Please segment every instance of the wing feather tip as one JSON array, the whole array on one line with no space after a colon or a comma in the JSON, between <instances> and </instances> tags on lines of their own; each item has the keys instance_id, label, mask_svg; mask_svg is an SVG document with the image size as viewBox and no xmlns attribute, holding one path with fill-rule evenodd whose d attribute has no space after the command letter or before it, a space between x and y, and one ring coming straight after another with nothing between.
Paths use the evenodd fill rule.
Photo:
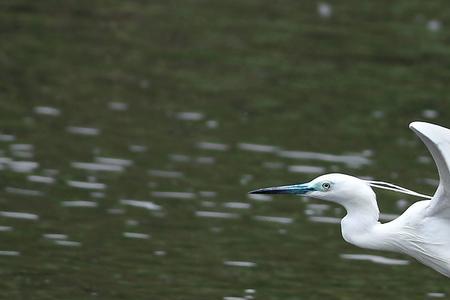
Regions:
<instances>
[{"instance_id":1,"label":"wing feather tip","mask_svg":"<svg viewBox=\"0 0 450 300\"><path fill-rule=\"evenodd\" d=\"M409 124L409 128L415 131L416 131L420 130L421 126L422 128L428 125L430 125L430 124L425 122L419 121L414 121Z\"/></svg>"}]
</instances>

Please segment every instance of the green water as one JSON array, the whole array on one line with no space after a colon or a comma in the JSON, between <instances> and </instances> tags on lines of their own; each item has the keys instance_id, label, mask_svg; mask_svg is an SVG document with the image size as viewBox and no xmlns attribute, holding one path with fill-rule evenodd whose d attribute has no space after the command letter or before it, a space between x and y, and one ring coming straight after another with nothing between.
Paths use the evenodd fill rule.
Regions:
<instances>
[{"instance_id":1,"label":"green water","mask_svg":"<svg viewBox=\"0 0 450 300\"><path fill-rule=\"evenodd\" d=\"M450 291L449 280L403 255L359 249L343 242L338 224L324 222L341 217L345 212L336 206L297 197L251 198L246 192L259 187L306 181L325 172L339 172L391 181L427 193L433 193L437 172L423 145L406 126L413 120L427 120L450 127L449 79L450 55L448 20L449 5L444 1L354 1L321 3L313 1L6 1L0 3L0 230L0 299L195 299L307 299L410 299L447 298ZM382 213L397 214L416 199L385 192L377 192ZM407 265L384 264L346 259L342 254L367 254L399 260ZM323 11L331 8L331 16L319 16L320 4Z\"/></svg>"}]
</instances>

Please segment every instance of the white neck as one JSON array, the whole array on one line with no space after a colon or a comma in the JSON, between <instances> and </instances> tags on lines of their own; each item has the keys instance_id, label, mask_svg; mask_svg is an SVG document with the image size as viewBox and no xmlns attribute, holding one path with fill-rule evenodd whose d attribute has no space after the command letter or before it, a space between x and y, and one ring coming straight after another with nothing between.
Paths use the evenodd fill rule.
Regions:
<instances>
[{"instance_id":1,"label":"white neck","mask_svg":"<svg viewBox=\"0 0 450 300\"><path fill-rule=\"evenodd\" d=\"M384 230L380 230L382 225L378 222L379 216L379 209L374 195L367 198L368 194L364 199L357 198L345 201L343 205L347 211L347 215L341 220L341 226L343 238L348 242L357 246L364 248L379 250L393 250L389 242L389 237L385 236Z\"/></svg>"}]
</instances>

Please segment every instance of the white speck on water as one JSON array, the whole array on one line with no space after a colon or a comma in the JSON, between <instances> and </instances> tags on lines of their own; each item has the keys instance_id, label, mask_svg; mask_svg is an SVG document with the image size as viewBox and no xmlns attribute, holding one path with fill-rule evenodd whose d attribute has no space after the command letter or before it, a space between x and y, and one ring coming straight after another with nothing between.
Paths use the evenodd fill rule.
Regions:
<instances>
[{"instance_id":1,"label":"white speck on water","mask_svg":"<svg viewBox=\"0 0 450 300\"><path fill-rule=\"evenodd\" d=\"M372 112L372 116L376 119L380 119L384 117L385 115L384 111L378 110Z\"/></svg>"},{"instance_id":2,"label":"white speck on water","mask_svg":"<svg viewBox=\"0 0 450 300\"><path fill-rule=\"evenodd\" d=\"M135 200L123 199L119 201L121 204L126 205L142 208L149 209L147 210L157 211L161 210L162 207L150 201Z\"/></svg>"},{"instance_id":3,"label":"white speck on water","mask_svg":"<svg viewBox=\"0 0 450 300\"><path fill-rule=\"evenodd\" d=\"M246 185L253 179L253 175L247 174L245 174L241 176L240 183L242 185Z\"/></svg>"},{"instance_id":4,"label":"white speck on water","mask_svg":"<svg viewBox=\"0 0 450 300\"><path fill-rule=\"evenodd\" d=\"M149 170L148 173L151 176L165 178L180 178L184 177L183 173L178 171L159 170Z\"/></svg>"},{"instance_id":5,"label":"white speck on water","mask_svg":"<svg viewBox=\"0 0 450 300\"><path fill-rule=\"evenodd\" d=\"M222 205L227 208L240 209L248 209L252 206L248 203L240 202L227 202Z\"/></svg>"},{"instance_id":6,"label":"white speck on water","mask_svg":"<svg viewBox=\"0 0 450 300\"><path fill-rule=\"evenodd\" d=\"M363 254L342 254L339 256L343 259L354 260L358 260L369 261L377 264L390 265L394 265L398 266L403 265L408 265L410 262L407 260L395 259L387 258L382 256Z\"/></svg>"},{"instance_id":7,"label":"white speck on water","mask_svg":"<svg viewBox=\"0 0 450 300\"><path fill-rule=\"evenodd\" d=\"M382 221L391 221L397 218L400 215L396 214L380 213L379 218Z\"/></svg>"},{"instance_id":8,"label":"white speck on water","mask_svg":"<svg viewBox=\"0 0 450 300\"><path fill-rule=\"evenodd\" d=\"M135 226L139 225L139 221L138 220L130 219L128 220L126 220L126 225L129 226Z\"/></svg>"},{"instance_id":9,"label":"white speck on water","mask_svg":"<svg viewBox=\"0 0 450 300\"><path fill-rule=\"evenodd\" d=\"M323 215L326 210L329 210L330 206L328 204L324 204L308 203L304 211L305 215L312 216L319 216Z\"/></svg>"},{"instance_id":10,"label":"white speck on water","mask_svg":"<svg viewBox=\"0 0 450 300\"><path fill-rule=\"evenodd\" d=\"M195 194L190 192L179 192L161 191L155 191L151 192L152 197L161 198L182 199L193 199L195 196Z\"/></svg>"},{"instance_id":11,"label":"white speck on water","mask_svg":"<svg viewBox=\"0 0 450 300\"><path fill-rule=\"evenodd\" d=\"M98 163L78 162L72 162L71 165L74 168L86 170L91 171L105 171L116 172L120 172L124 170L124 167L120 165L110 164Z\"/></svg>"},{"instance_id":12,"label":"white speck on water","mask_svg":"<svg viewBox=\"0 0 450 300\"><path fill-rule=\"evenodd\" d=\"M96 157L95 160L96 162L104 164L120 166L125 167L131 166L133 163L133 161L128 159L115 158L107 157Z\"/></svg>"},{"instance_id":13,"label":"white speck on water","mask_svg":"<svg viewBox=\"0 0 450 300\"><path fill-rule=\"evenodd\" d=\"M311 160L316 160L328 162L343 163L350 167L354 168L358 168L362 166L371 164L371 160L364 156L354 154L338 155L323 153L314 152L298 151L288 151L285 150L278 152L278 156L286 158L302 159Z\"/></svg>"},{"instance_id":14,"label":"white speck on water","mask_svg":"<svg viewBox=\"0 0 450 300\"><path fill-rule=\"evenodd\" d=\"M11 142L15 140L15 136L14 135L4 134L0 134L0 142Z\"/></svg>"},{"instance_id":15,"label":"white speck on water","mask_svg":"<svg viewBox=\"0 0 450 300\"><path fill-rule=\"evenodd\" d=\"M65 234L51 233L46 233L48 234L44 234L43 237L47 239L54 240L65 240L69 237Z\"/></svg>"},{"instance_id":16,"label":"white speck on water","mask_svg":"<svg viewBox=\"0 0 450 300\"><path fill-rule=\"evenodd\" d=\"M424 178L418 181L421 182L422 182L426 184L431 186L436 187L439 185L439 180L430 178Z\"/></svg>"},{"instance_id":17,"label":"white speck on water","mask_svg":"<svg viewBox=\"0 0 450 300\"><path fill-rule=\"evenodd\" d=\"M107 208L107 212L110 214L115 215L121 215L125 213L125 210L121 208L110 208L108 210Z\"/></svg>"},{"instance_id":18,"label":"white speck on water","mask_svg":"<svg viewBox=\"0 0 450 300\"><path fill-rule=\"evenodd\" d=\"M60 111L58 108L47 106L37 106L33 108L34 113L41 115L54 116L59 116L61 112Z\"/></svg>"},{"instance_id":19,"label":"white speck on water","mask_svg":"<svg viewBox=\"0 0 450 300\"><path fill-rule=\"evenodd\" d=\"M91 182L77 181L72 180L68 180L67 183L70 186L76 188L84 189L97 190L102 190L106 188L106 185L102 183Z\"/></svg>"},{"instance_id":20,"label":"white speck on water","mask_svg":"<svg viewBox=\"0 0 450 300\"><path fill-rule=\"evenodd\" d=\"M395 204L396 204L397 209L402 210L403 210L410 206L410 205L409 201L408 201L404 199L401 199L397 200Z\"/></svg>"},{"instance_id":21,"label":"white speck on water","mask_svg":"<svg viewBox=\"0 0 450 300\"><path fill-rule=\"evenodd\" d=\"M222 300L246 300L246 298L244 297L228 296L226 296L222 298L224 299Z\"/></svg>"},{"instance_id":22,"label":"white speck on water","mask_svg":"<svg viewBox=\"0 0 450 300\"><path fill-rule=\"evenodd\" d=\"M43 172L44 175L47 176L55 176L59 174L59 170L55 169L44 169Z\"/></svg>"},{"instance_id":23,"label":"white speck on water","mask_svg":"<svg viewBox=\"0 0 450 300\"><path fill-rule=\"evenodd\" d=\"M54 243L61 246L73 247L77 247L81 246L81 243L76 241L62 240L55 240Z\"/></svg>"},{"instance_id":24,"label":"white speck on water","mask_svg":"<svg viewBox=\"0 0 450 300\"><path fill-rule=\"evenodd\" d=\"M198 217L212 218L229 219L235 219L239 217L239 215L234 213L221 212L211 211L196 211L195 214Z\"/></svg>"},{"instance_id":25,"label":"white speck on water","mask_svg":"<svg viewBox=\"0 0 450 300\"><path fill-rule=\"evenodd\" d=\"M42 196L43 194L43 192L35 190L26 189L13 187L7 187L6 186L5 191L12 194L22 195L25 196L31 196L35 197Z\"/></svg>"},{"instance_id":26,"label":"white speck on water","mask_svg":"<svg viewBox=\"0 0 450 300\"><path fill-rule=\"evenodd\" d=\"M294 221L293 220L292 218L285 217L267 216L254 216L254 219L257 220L262 221L279 223L284 224L290 224Z\"/></svg>"},{"instance_id":27,"label":"white speck on water","mask_svg":"<svg viewBox=\"0 0 450 300\"><path fill-rule=\"evenodd\" d=\"M38 220L39 218L39 216L35 214L29 213L20 212L4 211L0 211L0 216L8 218L12 218L30 220Z\"/></svg>"},{"instance_id":28,"label":"white speck on water","mask_svg":"<svg viewBox=\"0 0 450 300\"><path fill-rule=\"evenodd\" d=\"M430 119L434 119L438 117L439 115L439 113L435 110L427 109L423 111L422 112L422 116L425 118Z\"/></svg>"},{"instance_id":29,"label":"white speck on water","mask_svg":"<svg viewBox=\"0 0 450 300\"><path fill-rule=\"evenodd\" d=\"M13 230L14 229L10 226L0 226L0 232L9 232Z\"/></svg>"},{"instance_id":30,"label":"white speck on water","mask_svg":"<svg viewBox=\"0 0 450 300\"><path fill-rule=\"evenodd\" d=\"M123 236L127 238L138 239L149 239L151 235L143 233L129 232L125 232L124 231Z\"/></svg>"},{"instance_id":31,"label":"white speck on water","mask_svg":"<svg viewBox=\"0 0 450 300\"><path fill-rule=\"evenodd\" d=\"M30 159L34 157L34 156L33 152L21 151L15 151L11 154L15 157L25 159Z\"/></svg>"},{"instance_id":32,"label":"white speck on water","mask_svg":"<svg viewBox=\"0 0 450 300\"><path fill-rule=\"evenodd\" d=\"M219 124L218 121L214 120L208 120L206 123L206 127L211 128L209 129L213 129L218 128Z\"/></svg>"},{"instance_id":33,"label":"white speck on water","mask_svg":"<svg viewBox=\"0 0 450 300\"><path fill-rule=\"evenodd\" d=\"M161 250L157 250L152 253L156 256L164 256L166 255L166 251Z\"/></svg>"},{"instance_id":34,"label":"white speck on water","mask_svg":"<svg viewBox=\"0 0 450 300\"><path fill-rule=\"evenodd\" d=\"M0 256L19 256L20 254L20 252L16 251L0 251Z\"/></svg>"},{"instance_id":35,"label":"white speck on water","mask_svg":"<svg viewBox=\"0 0 450 300\"><path fill-rule=\"evenodd\" d=\"M308 174L319 174L324 173L326 169L323 167L315 166L297 165L293 165L288 167L288 171L290 172Z\"/></svg>"},{"instance_id":36,"label":"white speck on water","mask_svg":"<svg viewBox=\"0 0 450 300\"><path fill-rule=\"evenodd\" d=\"M203 119L204 117L204 115L202 113L198 112L181 112L176 115L176 117L177 119L189 121L198 121Z\"/></svg>"},{"instance_id":37,"label":"white speck on water","mask_svg":"<svg viewBox=\"0 0 450 300\"><path fill-rule=\"evenodd\" d=\"M136 153L142 153L147 151L148 149L148 147L147 146L139 145L131 145L128 147L129 151Z\"/></svg>"},{"instance_id":38,"label":"white speck on water","mask_svg":"<svg viewBox=\"0 0 450 300\"><path fill-rule=\"evenodd\" d=\"M442 28L442 24L441 21L434 19L427 21L427 26L428 30L432 32L436 32L440 30Z\"/></svg>"},{"instance_id":39,"label":"white speck on water","mask_svg":"<svg viewBox=\"0 0 450 300\"><path fill-rule=\"evenodd\" d=\"M10 169L14 172L22 173L26 173L34 171L40 165L36 162L30 161L9 161L7 164L9 168Z\"/></svg>"},{"instance_id":40,"label":"white speck on water","mask_svg":"<svg viewBox=\"0 0 450 300\"><path fill-rule=\"evenodd\" d=\"M247 197L252 200L256 201L267 202L272 201L272 196L260 194L248 194Z\"/></svg>"},{"instance_id":41,"label":"white speck on water","mask_svg":"<svg viewBox=\"0 0 450 300\"><path fill-rule=\"evenodd\" d=\"M68 126L66 129L69 133L81 135L92 136L96 136L100 134L100 130L98 128L86 127Z\"/></svg>"},{"instance_id":42,"label":"white speck on water","mask_svg":"<svg viewBox=\"0 0 450 300\"><path fill-rule=\"evenodd\" d=\"M74 200L72 201L64 201L60 204L64 207L96 207L98 206L97 202L91 201L78 200Z\"/></svg>"},{"instance_id":43,"label":"white speck on water","mask_svg":"<svg viewBox=\"0 0 450 300\"><path fill-rule=\"evenodd\" d=\"M284 168L285 164L281 162L263 162L263 167L270 169L280 169Z\"/></svg>"},{"instance_id":44,"label":"white speck on water","mask_svg":"<svg viewBox=\"0 0 450 300\"><path fill-rule=\"evenodd\" d=\"M320 16L324 18L329 18L332 14L332 9L331 5L327 3L322 2L318 4L317 9Z\"/></svg>"},{"instance_id":45,"label":"white speck on water","mask_svg":"<svg viewBox=\"0 0 450 300\"><path fill-rule=\"evenodd\" d=\"M426 294L428 295L427 296L431 298L443 298L447 295L445 293L437 292L430 292Z\"/></svg>"},{"instance_id":46,"label":"white speck on water","mask_svg":"<svg viewBox=\"0 0 450 300\"><path fill-rule=\"evenodd\" d=\"M331 217L313 216L309 216L308 219L309 221L319 223L337 224L339 224L341 223L341 219L339 218Z\"/></svg>"},{"instance_id":47,"label":"white speck on water","mask_svg":"<svg viewBox=\"0 0 450 300\"><path fill-rule=\"evenodd\" d=\"M257 265L256 263L247 261L224 261L224 265L228 266L243 267L256 267Z\"/></svg>"},{"instance_id":48,"label":"white speck on water","mask_svg":"<svg viewBox=\"0 0 450 300\"><path fill-rule=\"evenodd\" d=\"M212 198L217 196L217 192L211 191L199 191L198 194L201 197L208 198Z\"/></svg>"},{"instance_id":49,"label":"white speck on water","mask_svg":"<svg viewBox=\"0 0 450 300\"><path fill-rule=\"evenodd\" d=\"M216 203L211 201L202 201L201 204L202 207L213 208L211 207L216 207Z\"/></svg>"},{"instance_id":50,"label":"white speck on water","mask_svg":"<svg viewBox=\"0 0 450 300\"><path fill-rule=\"evenodd\" d=\"M13 144L9 147L11 151L32 151L34 150L34 146L31 144Z\"/></svg>"},{"instance_id":51,"label":"white speck on water","mask_svg":"<svg viewBox=\"0 0 450 300\"><path fill-rule=\"evenodd\" d=\"M255 292L255 289L246 289L244 292L247 294L255 294L256 290Z\"/></svg>"},{"instance_id":52,"label":"white speck on water","mask_svg":"<svg viewBox=\"0 0 450 300\"><path fill-rule=\"evenodd\" d=\"M419 156L417 159L418 162L424 164L429 164L433 161L432 160L430 157L426 156Z\"/></svg>"},{"instance_id":53,"label":"white speck on water","mask_svg":"<svg viewBox=\"0 0 450 300\"><path fill-rule=\"evenodd\" d=\"M208 150L225 151L229 149L229 146L225 144L209 142L198 142L197 145L198 148Z\"/></svg>"},{"instance_id":54,"label":"white speck on water","mask_svg":"<svg viewBox=\"0 0 450 300\"><path fill-rule=\"evenodd\" d=\"M33 182L47 184L53 184L55 181L56 180L52 177L45 176L33 175L28 175L27 178L28 181Z\"/></svg>"},{"instance_id":55,"label":"white speck on water","mask_svg":"<svg viewBox=\"0 0 450 300\"><path fill-rule=\"evenodd\" d=\"M169 157L170 160L177 162L190 162L191 160L191 159L188 155L180 154L170 154Z\"/></svg>"},{"instance_id":56,"label":"white speck on water","mask_svg":"<svg viewBox=\"0 0 450 300\"><path fill-rule=\"evenodd\" d=\"M196 163L201 164L211 164L215 163L215 159L214 157L204 156L200 156L195 159L195 161Z\"/></svg>"},{"instance_id":57,"label":"white speck on water","mask_svg":"<svg viewBox=\"0 0 450 300\"><path fill-rule=\"evenodd\" d=\"M278 150L278 147L269 145L265 145L248 143L240 143L237 145L239 149L247 151L257 152L268 153L272 153Z\"/></svg>"},{"instance_id":58,"label":"white speck on water","mask_svg":"<svg viewBox=\"0 0 450 300\"><path fill-rule=\"evenodd\" d=\"M109 102L108 105L109 109L115 111L126 111L128 108L128 104L123 102Z\"/></svg>"},{"instance_id":59,"label":"white speck on water","mask_svg":"<svg viewBox=\"0 0 450 300\"><path fill-rule=\"evenodd\" d=\"M103 198L105 197L105 193L103 192L94 191L90 193L91 197L94 198Z\"/></svg>"}]
</instances>

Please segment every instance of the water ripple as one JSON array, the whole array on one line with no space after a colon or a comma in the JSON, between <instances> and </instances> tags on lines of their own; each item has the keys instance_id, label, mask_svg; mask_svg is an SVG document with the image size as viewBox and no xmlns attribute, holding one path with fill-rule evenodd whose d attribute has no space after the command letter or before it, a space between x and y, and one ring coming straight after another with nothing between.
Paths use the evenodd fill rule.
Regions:
<instances>
[{"instance_id":1,"label":"water ripple","mask_svg":"<svg viewBox=\"0 0 450 300\"><path fill-rule=\"evenodd\" d=\"M410 263L408 260L404 260L387 258L382 256L363 254L342 254L339 256L343 259L353 260L357 260L370 261L377 264L390 265L407 265Z\"/></svg>"},{"instance_id":2,"label":"water ripple","mask_svg":"<svg viewBox=\"0 0 450 300\"><path fill-rule=\"evenodd\" d=\"M235 219L239 217L239 215L235 213L220 212L212 211L196 211L195 214L198 217L214 218L229 219Z\"/></svg>"},{"instance_id":3,"label":"water ripple","mask_svg":"<svg viewBox=\"0 0 450 300\"><path fill-rule=\"evenodd\" d=\"M288 167L288 171L291 172L295 173L312 174L320 174L325 173L326 169L323 167L315 166L297 165L293 165Z\"/></svg>"},{"instance_id":4,"label":"water ripple","mask_svg":"<svg viewBox=\"0 0 450 300\"><path fill-rule=\"evenodd\" d=\"M0 211L0 216L9 218L13 218L31 220L38 220L39 218L39 216L35 214L29 213L20 212L4 211Z\"/></svg>"},{"instance_id":5,"label":"water ripple","mask_svg":"<svg viewBox=\"0 0 450 300\"><path fill-rule=\"evenodd\" d=\"M9 232L13 230L14 229L10 226L0 226L0 232Z\"/></svg>"},{"instance_id":6,"label":"water ripple","mask_svg":"<svg viewBox=\"0 0 450 300\"><path fill-rule=\"evenodd\" d=\"M321 223L338 224L342 223L341 222L341 218L331 217L314 216L310 216L309 218L308 216L308 220L312 222Z\"/></svg>"},{"instance_id":7,"label":"water ripple","mask_svg":"<svg viewBox=\"0 0 450 300\"><path fill-rule=\"evenodd\" d=\"M19 256L20 254L20 252L16 251L6 251L2 250L4 251L0 251L0 256Z\"/></svg>"},{"instance_id":8,"label":"water ripple","mask_svg":"<svg viewBox=\"0 0 450 300\"><path fill-rule=\"evenodd\" d=\"M81 135L90 136L96 136L100 134L100 130L98 128L86 127L68 126L66 129L69 133Z\"/></svg>"},{"instance_id":9,"label":"water ripple","mask_svg":"<svg viewBox=\"0 0 450 300\"><path fill-rule=\"evenodd\" d=\"M102 190L106 188L106 185L102 183L94 182L88 182L80 181L68 180L67 183L69 186L82 189L97 190Z\"/></svg>"},{"instance_id":10,"label":"water ripple","mask_svg":"<svg viewBox=\"0 0 450 300\"><path fill-rule=\"evenodd\" d=\"M34 196L32 197L42 196L43 194L43 192L35 190L26 189L13 187L6 187L5 190L7 192L13 194L21 195L26 196Z\"/></svg>"},{"instance_id":11,"label":"water ripple","mask_svg":"<svg viewBox=\"0 0 450 300\"><path fill-rule=\"evenodd\" d=\"M53 184L55 181L56 180L52 177L45 176L33 175L28 175L27 177L28 181L32 182L48 184Z\"/></svg>"},{"instance_id":12,"label":"water ripple","mask_svg":"<svg viewBox=\"0 0 450 300\"><path fill-rule=\"evenodd\" d=\"M74 168L92 171L103 171L120 172L124 170L123 166L119 165L111 164L98 163L78 162L72 162L71 165Z\"/></svg>"},{"instance_id":13,"label":"water ripple","mask_svg":"<svg viewBox=\"0 0 450 300\"><path fill-rule=\"evenodd\" d=\"M193 199L195 196L195 194L190 192L180 192L160 191L154 191L150 194L154 197L159 198L163 198L182 199Z\"/></svg>"},{"instance_id":14,"label":"water ripple","mask_svg":"<svg viewBox=\"0 0 450 300\"><path fill-rule=\"evenodd\" d=\"M224 265L228 266L243 267L247 268L252 267L256 267L257 265L256 263L247 261L224 261Z\"/></svg>"},{"instance_id":15,"label":"water ripple","mask_svg":"<svg viewBox=\"0 0 450 300\"><path fill-rule=\"evenodd\" d=\"M53 242L57 245L71 247L80 247L81 245L81 243L76 241L62 240L56 240Z\"/></svg>"},{"instance_id":16,"label":"water ripple","mask_svg":"<svg viewBox=\"0 0 450 300\"><path fill-rule=\"evenodd\" d=\"M257 220L262 221L279 223L284 224L290 224L294 221L293 220L292 218L285 217L267 216L254 216L254 219Z\"/></svg>"},{"instance_id":17,"label":"water ripple","mask_svg":"<svg viewBox=\"0 0 450 300\"><path fill-rule=\"evenodd\" d=\"M150 210L158 211L161 210L162 207L150 201L133 200L123 199L119 201L121 204L126 205L143 208Z\"/></svg>"},{"instance_id":18,"label":"water ripple","mask_svg":"<svg viewBox=\"0 0 450 300\"><path fill-rule=\"evenodd\" d=\"M33 108L34 113L41 115L54 116L59 116L61 112L60 111L58 108L47 106L37 106Z\"/></svg>"},{"instance_id":19,"label":"water ripple","mask_svg":"<svg viewBox=\"0 0 450 300\"><path fill-rule=\"evenodd\" d=\"M129 232L125 232L124 231L123 236L127 238L138 239L149 239L151 235L143 233Z\"/></svg>"},{"instance_id":20,"label":"water ripple","mask_svg":"<svg viewBox=\"0 0 450 300\"><path fill-rule=\"evenodd\" d=\"M51 233L46 233L48 234L44 234L43 237L51 240L65 240L69 237L65 234Z\"/></svg>"},{"instance_id":21,"label":"water ripple","mask_svg":"<svg viewBox=\"0 0 450 300\"><path fill-rule=\"evenodd\" d=\"M278 151L278 147L269 145L254 144L248 143L240 143L237 145L239 149L243 150L256 152L271 153L276 151L277 149Z\"/></svg>"},{"instance_id":22,"label":"water ripple","mask_svg":"<svg viewBox=\"0 0 450 300\"><path fill-rule=\"evenodd\" d=\"M150 170L149 169L148 174L155 177L168 178L180 178L184 176L182 172L176 171L158 170Z\"/></svg>"},{"instance_id":23,"label":"water ripple","mask_svg":"<svg viewBox=\"0 0 450 300\"><path fill-rule=\"evenodd\" d=\"M198 148L208 150L225 151L229 149L229 146L224 144L219 143L205 142L198 142L197 145Z\"/></svg>"},{"instance_id":24,"label":"water ripple","mask_svg":"<svg viewBox=\"0 0 450 300\"><path fill-rule=\"evenodd\" d=\"M203 113L197 112L181 112L177 114L176 113L176 118L180 120L193 121L198 121L203 119L204 117Z\"/></svg>"},{"instance_id":25,"label":"water ripple","mask_svg":"<svg viewBox=\"0 0 450 300\"><path fill-rule=\"evenodd\" d=\"M98 206L97 202L91 201L78 200L74 200L72 201L64 201L60 204L64 207L96 207Z\"/></svg>"},{"instance_id":26,"label":"water ripple","mask_svg":"<svg viewBox=\"0 0 450 300\"><path fill-rule=\"evenodd\" d=\"M133 161L128 159L117 158L109 157L97 157L96 156L95 161L103 164L111 165L115 165L124 167L131 166L133 163Z\"/></svg>"},{"instance_id":27,"label":"water ripple","mask_svg":"<svg viewBox=\"0 0 450 300\"><path fill-rule=\"evenodd\" d=\"M284 150L278 152L278 156L286 158L302 159L311 160L316 160L328 162L340 163L344 163L349 167L358 168L362 166L371 164L371 160L363 155L351 154L343 155L339 155L324 153L313 152L301 151L290 151Z\"/></svg>"}]
</instances>

